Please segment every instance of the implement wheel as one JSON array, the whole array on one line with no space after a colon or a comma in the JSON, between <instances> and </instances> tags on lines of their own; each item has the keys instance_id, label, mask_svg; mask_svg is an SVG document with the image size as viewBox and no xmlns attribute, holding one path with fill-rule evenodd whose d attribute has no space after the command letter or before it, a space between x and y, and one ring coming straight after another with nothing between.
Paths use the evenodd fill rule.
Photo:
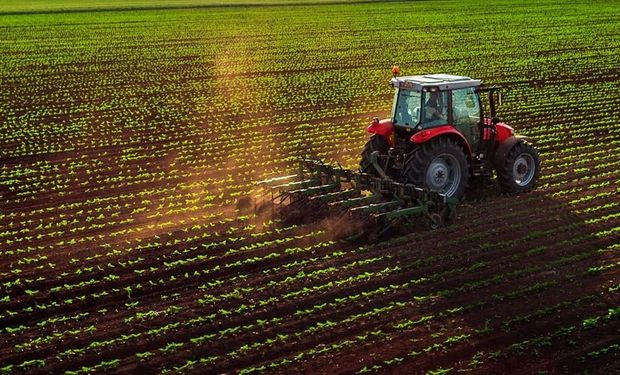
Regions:
<instances>
[{"instance_id":1,"label":"implement wheel","mask_svg":"<svg viewBox=\"0 0 620 375\"><path fill-rule=\"evenodd\" d=\"M366 144L361 155L360 165L360 169L362 173L367 173L377 177L380 177L378 173L371 163L370 154L375 151L379 151L379 155L386 155L389 150L389 144L387 139L383 136L374 134Z\"/></svg>"},{"instance_id":2,"label":"implement wheel","mask_svg":"<svg viewBox=\"0 0 620 375\"><path fill-rule=\"evenodd\" d=\"M523 141L513 146L505 160L504 166L497 170L498 181L502 190L508 193L520 193L529 191L534 187L540 173L540 161L538 152L529 142Z\"/></svg>"},{"instance_id":3,"label":"implement wheel","mask_svg":"<svg viewBox=\"0 0 620 375\"><path fill-rule=\"evenodd\" d=\"M468 162L463 150L457 143L450 139L445 137L440 137L423 144L411 153L406 162L403 173L403 177L405 181L430 190L444 194L449 197L454 197L461 200L467 186L469 175L469 167Z\"/></svg>"}]
</instances>

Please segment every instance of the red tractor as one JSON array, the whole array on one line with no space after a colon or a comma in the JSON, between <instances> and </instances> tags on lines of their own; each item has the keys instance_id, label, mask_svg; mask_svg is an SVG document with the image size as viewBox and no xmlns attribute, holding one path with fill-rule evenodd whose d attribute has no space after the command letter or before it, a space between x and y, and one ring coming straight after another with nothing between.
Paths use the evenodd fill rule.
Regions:
<instances>
[{"instance_id":1,"label":"red tractor","mask_svg":"<svg viewBox=\"0 0 620 375\"><path fill-rule=\"evenodd\" d=\"M490 176L495 169L499 184L503 191L511 193L527 192L533 188L540 173L540 162L538 153L527 137L515 135L513 129L496 116L496 104L501 105L501 94L496 86L486 87L480 81L462 76L438 74L398 77L399 70L397 66L393 70L394 75L390 83L396 90L390 119L380 120L376 117L366 130L373 134L365 146L360 164L361 172L412 184L459 199L463 196L471 176ZM488 101L482 99L486 96Z\"/></svg>"},{"instance_id":2,"label":"red tractor","mask_svg":"<svg viewBox=\"0 0 620 375\"><path fill-rule=\"evenodd\" d=\"M391 84L396 90L390 119L374 119L367 130L373 134L363 150L359 171L348 170L319 160L301 159L298 173L261 182L271 186L272 200L280 209L281 217L313 221L325 214L342 213L340 222L353 224L363 222L363 226L349 225L353 232L365 232L373 240L383 237L392 229L404 223L414 223L420 215L431 228L437 228L455 221L458 202L463 196L472 176L490 177L495 169L501 189L510 193L526 192L533 188L540 173L539 154L526 137L515 135L513 129L496 116L496 104L502 103L499 88L483 86L480 81L468 77L442 74L398 77L399 69L395 67Z\"/></svg>"}]
</instances>

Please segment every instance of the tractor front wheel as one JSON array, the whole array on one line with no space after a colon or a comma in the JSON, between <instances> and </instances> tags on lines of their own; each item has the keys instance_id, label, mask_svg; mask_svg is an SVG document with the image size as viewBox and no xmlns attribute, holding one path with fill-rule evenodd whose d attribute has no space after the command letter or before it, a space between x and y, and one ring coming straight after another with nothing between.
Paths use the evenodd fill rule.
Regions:
<instances>
[{"instance_id":1,"label":"tractor front wheel","mask_svg":"<svg viewBox=\"0 0 620 375\"><path fill-rule=\"evenodd\" d=\"M462 148L455 142L448 138L442 137L425 143L412 152L407 159L403 174L403 178L407 183L411 183L429 190L444 194L449 197L454 197L461 200L467 186L469 175L469 168L467 159Z\"/></svg>"},{"instance_id":2,"label":"tractor front wheel","mask_svg":"<svg viewBox=\"0 0 620 375\"><path fill-rule=\"evenodd\" d=\"M504 192L511 193L520 193L529 191L533 188L540 173L540 161L538 151L529 143L523 141L516 144L507 155L504 165L497 170L497 177L501 188Z\"/></svg>"},{"instance_id":3,"label":"tractor front wheel","mask_svg":"<svg viewBox=\"0 0 620 375\"><path fill-rule=\"evenodd\" d=\"M377 177L379 177L379 174L373 166L371 162L371 155L373 151L378 151L380 155L384 155L388 154L389 148L389 144L388 140L384 137L380 135L375 134L374 133L366 144L361 155L360 165L360 169L362 173L367 173Z\"/></svg>"}]
</instances>

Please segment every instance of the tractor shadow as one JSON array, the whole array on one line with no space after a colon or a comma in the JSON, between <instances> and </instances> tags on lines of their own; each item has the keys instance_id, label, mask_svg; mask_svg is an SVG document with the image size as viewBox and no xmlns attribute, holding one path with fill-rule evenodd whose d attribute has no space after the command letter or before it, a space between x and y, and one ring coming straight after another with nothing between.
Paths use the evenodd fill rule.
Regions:
<instances>
[{"instance_id":1,"label":"tractor shadow","mask_svg":"<svg viewBox=\"0 0 620 375\"><path fill-rule=\"evenodd\" d=\"M465 307L462 313L450 317L450 324L443 320L429 324L425 329L436 332L453 323L474 337L468 345L461 345L431 356L430 362L422 361L414 366L418 371L450 366L456 363L472 363L471 370L481 373L539 372L544 371L568 373L594 369L599 365L606 366L605 359L581 362L574 359L586 356L592 350L604 348L615 341L613 323L605 321L608 310L617 306L617 298L611 290L618 285L618 275L609 266L616 264L619 239L617 213L620 205L611 205L608 199L588 199L594 195L600 195L600 191L577 194L563 194L568 187L556 188L554 192L542 189L519 195L503 195L493 179L470 185L467 199L460 205L456 223L428 234L412 234L411 253L421 258L431 253L438 259L445 259L445 269L464 269L451 275L449 280L441 278L430 287L447 292L437 299L429 312L423 307L411 314L412 321L419 314L436 313ZM584 320L601 315L599 327L584 329ZM432 280L438 269L429 266L427 271L422 270L422 276ZM563 328L570 332L565 336L555 334Z\"/></svg>"},{"instance_id":2,"label":"tractor shadow","mask_svg":"<svg viewBox=\"0 0 620 375\"><path fill-rule=\"evenodd\" d=\"M600 328L583 331L582 322L594 316L601 316L617 304L617 297L608 291L617 286L619 277L608 266L617 263L618 225L617 213L620 204L610 205L609 196L601 195L601 190L589 191L584 187L580 193L571 192L574 186L540 187L524 195L503 195L495 179L474 179L470 181L465 200L459 205L455 223L432 231L424 225L398 227L388 234L387 240L372 242L350 237L351 231L362 233L367 229L367 223L344 216L332 216L311 206L297 206L294 215L281 223L323 228L330 239L345 240L355 246L368 246L399 258L404 269L409 262L426 264L415 272L417 278L433 280L410 291L414 295L438 293L432 303L408 310L401 317L414 321L429 314L448 317L430 323L417 332L423 342L433 341L426 332L438 332L452 325L473 337L469 343L429 355L431 360L404 364L402 373L414 373L452 364L474 362L479 358L484 365L470 368L476 372L491 373L554 371L565 372L592 369L591 365L571 360L587 354L591 348L603 348L613 340L613 330L603 324ZM557 337L545 338L563 327L574 327L574 334L567 338ZM271 211L270 202L262 201L259 208L265 215ZM239 209L249 210L253 207L247 199L239 202ZM411 341L403 344L403 350L411 350ZM403 274L403 282L411 279L410 274ZM608 193L613 195L615 186L607 187ZM552 345L536 346L537 341ZM453 313L463 307L463 313ZM578 185L577 179L568 184Z\"/></svg>"}]
</instances>

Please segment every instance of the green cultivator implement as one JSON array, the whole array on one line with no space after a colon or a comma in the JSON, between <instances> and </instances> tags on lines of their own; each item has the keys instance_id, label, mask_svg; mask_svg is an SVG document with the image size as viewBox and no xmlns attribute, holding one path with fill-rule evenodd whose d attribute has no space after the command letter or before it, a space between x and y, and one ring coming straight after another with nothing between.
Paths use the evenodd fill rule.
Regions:
<instances>
[{"instance_id":1,"label":"green cultivator implement","mask_svg":"<svg viewBox=\"0 0 620 375\"><path fill-rule=\"evenodd\" d=\"M300 159L298 174L275 178L261 182L271 187L271 197L276 215L286 222L316 221L328 216L336 219L330 223L342 233L350 237L366 239L372 241L380 239L393 228L421 221L427 226L434 229L451 222L456 214L457 199L422 189L411 184L401 183L392 180L387 176L379 177L369 174L345 169L338 165L332 165L310 159Z\"/></svg>"}]
</instances>

